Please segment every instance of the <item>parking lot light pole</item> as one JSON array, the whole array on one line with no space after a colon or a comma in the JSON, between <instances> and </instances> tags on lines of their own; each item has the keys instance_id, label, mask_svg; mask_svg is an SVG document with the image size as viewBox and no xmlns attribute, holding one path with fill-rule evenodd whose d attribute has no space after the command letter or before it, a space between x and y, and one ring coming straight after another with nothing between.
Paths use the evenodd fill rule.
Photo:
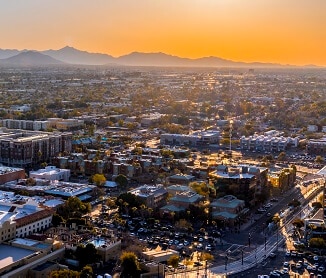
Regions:
<instances>
[{"instance_id":1,"label":"parking lot light pole","mask_svg":"<svg viewBox=\"0 0 326 278\"><path fill-rule=\"evenodd\" d=\"M249 233L248 240L248 247L250 247L251 241L251 233Z\"/></svg>"}]
</instances>

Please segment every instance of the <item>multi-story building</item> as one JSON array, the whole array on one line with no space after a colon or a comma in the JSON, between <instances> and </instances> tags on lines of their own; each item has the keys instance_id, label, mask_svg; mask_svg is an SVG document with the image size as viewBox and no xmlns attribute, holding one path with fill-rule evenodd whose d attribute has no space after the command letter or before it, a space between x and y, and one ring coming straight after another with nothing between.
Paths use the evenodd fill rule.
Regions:
<instances>
[{"instance_id":1,"label":"multi-story building","mask_svg":"<svg viewBox=\"0 0 326 278\"><path fill-rule=\"evenodd\" d=\"M287 146L292 146L297 147L299 142L299 138L297 137L293 138L289 137L285 137L281 136L278 137L274 136L255 135L247 137L243 136L240 139L240 145L241 149L246 150L252 150L262 152L278 152L286 150Z\"/></svg>"},{"instance_id":2,"label":"multi-story building","mask_svg":"<svg viewBox=\"0 0 326 278\"><path fill-rule=\"evenodd\" d=\"M48 121L41 121L21 120L9 119L5 119L3 120L2 121L2 125L7 128L12 129L35 130L34 131L46 130L49 126L49 125Z\"/></svg>"},{"instance_id":3,"label":"multi-story building","mask_svg":"<svg viewBox=\"0 0 326 278\"><path fill-rule=\"evenodd\" d=\"M326 137L322 137L324 138L316 139L312 139L308 140L307 145L307 151L309 154L313 154L324 155L326 152Z\"/></svg>"},{"instance_id":4,"label":"multi-story building","mask_svg":"<svg viewBox=\"0 0 326 278\"><path fill-rule=\"evenodd\" d=\"M228 186L232 191L235 196L241 195L246 197L245 201L253 205L255 204L255 198L256 194L260 193L263 187L267 185L268 180L267 176L268 172L268 168L245 165L228 166L224 165L219 165L215 172L210 173L210 177L215 181L215 185L217 188L221 186Z\"/></svg>"},{"instance_id":5,"label":"multi-story building","mask_svg":"<svg viewBox=\"0 0 326 278\"><path fill-rule=\"evenodd\" d=\"M134 195L139 197L143 200L147 207L154 208L159 208L165 205L168 194L167 190L161 185L153 186L148 185L144 185L130 191L130 193L134 194Z\"/></svg>"},{"instance_id":6,"label":"multi-story building","mask_svg":"<svg viewBox=\"0 0 326 278\"><path fill-rule=\"evenodd\" d=\"M29 130L38 131L42 130L44 131L48 129L49 128L54 128L60 130L70 130L78 128L82 128L84 125L84 121L79 119L73 119L51 118L47 119L49 120L39 121L26 120L6 119L2 120L2 125L7 128L12 129L18 129Z\"/></svg>"},{"instance_id":7,"label":"multi-story building","mask_svg":"<svg viewBox=\"0 0 326 278\"><path fill-rule=\"evenodd\" d=\"M204 131L202 132L198 132L191 134L162 134L160 137L160 143L166 145L183 145L194 146L212 144L218 144L219 142L220 136L220 132L218 131Z\"/></svg>"},{"instance_id":8,"label":"multi-story building","mask_svg":"<svg viewBox=\"0 0 326 278\"><path fill-rule=\"evenodd\" d=\"M5 202L0 202L0 210L1 214L0 223L0 233L1 231L0 243L4 241L18 237L25 237L33 233L37 233L42 231L50 226L52 219L53 211L41 208L37 204L29 202L21 205Z\"/></svg>"},{"instance_id":9,"label":"multi-story building","mask_svg":"<svg viewBox=\"0 0 326 278\"><path fill-rule=\"evenodd\" d=\"M12 166L28 166L37 163L47 161L62 152L71 152L72 146L71 142L72 140L72 133L54 133L34 131L16 130L10 130L2 129L0 135L0 163Z\"/></svg>"}]
</instances>

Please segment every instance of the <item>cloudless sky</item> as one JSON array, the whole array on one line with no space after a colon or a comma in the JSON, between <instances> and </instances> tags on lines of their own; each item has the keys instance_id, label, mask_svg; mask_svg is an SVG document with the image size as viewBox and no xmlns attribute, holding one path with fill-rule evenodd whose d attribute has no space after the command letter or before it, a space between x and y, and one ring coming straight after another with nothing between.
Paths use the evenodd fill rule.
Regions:
<instances>
[{"instance_id":1,"label":"cloudless sky","mask_svg":"<svg viewBox=\"0 0 326 278\"><path fill-rule=\"evenodd\" d=\"M183 57L195 58L207 56L216 56L237 61L255 61L302 65L307 64L326 65L326 0L64 0L0 0L0 49L33 49L37 50L58 49L68 45L81 50L111 54L116 57L135 51L144 52L162 52Z\"/></svg>"}]
</instances>

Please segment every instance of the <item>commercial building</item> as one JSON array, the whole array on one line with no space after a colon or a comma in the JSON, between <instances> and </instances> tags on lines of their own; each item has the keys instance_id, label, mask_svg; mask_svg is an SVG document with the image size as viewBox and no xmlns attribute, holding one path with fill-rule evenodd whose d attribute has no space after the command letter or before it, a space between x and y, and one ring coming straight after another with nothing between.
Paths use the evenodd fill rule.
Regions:
<instances>
[{"instance_id":1,"label":"commercial building","mask_svg":"<svg viewBox=\"0 0 326 278\"><path fill-rule=\"evenodd\" d=\"M143 185L128 192L142 199L146 205L147 207L154 208L159 208L165 205L168 194L167 190L161 185L152 186L148 185Z\"/></svg>"},{"instance_id":2,"label":"commercial building","mask_svg":"<svg viewBox=\"0 0 326 278\"><path fill-rule=\"evenodd\" d=\"M312 139L308 140L307 145L307 152L310 154L324 155L326 152L326 137L322 137L324 138L316 139Z\"/></svg>"},{"instance_id":3,"label":"commercial building","mask_svg":"<svg viewBox=\"0 0 326 278\"><path fill-rule=\"evenodd\" d=\"M54 166L48 166L44 168L46 169L40 169L36 171L30 171L29 176L30 178L39 179L53 180L64 181L69 181L70 175L70 169L61 169L57 168Z\"/></svg>"},{"instance_id":4,"label":"commercial building","mask_svg":"<svg viewBox=\"0 0 326 278\"><path fill-rule=\"evenodd\" d=\"M24 179L25 177L25 170L20 168L17 168L0 166L0 184L3 184L7 182L20 179Z\"/></svg>"},{"instance_id":5,"label":"commercial building","mask_svg":"<svg viewBox=\"0 0 326 278\"><path fill-rule=\"evenodd\" d=\"M234 225L235 222L238 221L241 214L245 212L244 210L245 206L245 202L242 200L237 199L235 196L230 195L226 195L226 196L220 198L212 202L211 202L210 206L212 210L212 219L220 220L225 222L225 224Z\"/></svg>"},{"instance_id":6,"label":"commercial building","mask_svg":"<svg viewBox=\"0 0 326 278\"><path fill-rule=\"evenodd\" d=\"M13 203L11 202L6 202L0 201L0 232L1 236L0 239L0 243L18 237L25 237L34 233L40 232L46 229L50 226L52 219L53 211L51 210L40 208L37 203L30 201L23 204L18 204L18 202Z\"/></svg>"},{"instance_id":7,"label":"commercial building","mask_svg":"<svg viewBox=\"0 0 326 278\"><path fill-rule=\"evenodd\" d=\"M245 201L254 205L255 203L255 196L260 193L263 187L267 185L268 179L267 175L268 173L268 168L264 167L260 167L245 165L228 166L224 165L219 165L216 171L210 173L210 177L215 181L215 185L217 188L221 186L227 186L232 189L233 194L236 196L240 195L246 197Z\"/></svg>"},{"instance_id":8,"label":"commercial building","mask_svg":"<svg viewBox=\"0 0 326 278\"><path fill-rule=\"evenodd\" d=\"M201 131L203 132L198 132L191 134L161 134L160 139L160 143L166 145L181 145L194 146L212 144L218 144L219 142L220 136L220 132L218 131Z\"/></svg>"},{"instance_id":9,"label":"commercial building","mask_svg":"<svg viewBox=\"0 0 326 278\"><path fill-rule=\"evenodd\" d=\"M286 150L287 147L292 146L297 147L299 142L299 138L297 137L294 138L290 137L286 137L280 136L278 137L274 136L254 135L249 137L243 136L240 139L240 145L241 149L245 150L249 150L261 152L278 152Z\"/></svg>"}]
</instances>

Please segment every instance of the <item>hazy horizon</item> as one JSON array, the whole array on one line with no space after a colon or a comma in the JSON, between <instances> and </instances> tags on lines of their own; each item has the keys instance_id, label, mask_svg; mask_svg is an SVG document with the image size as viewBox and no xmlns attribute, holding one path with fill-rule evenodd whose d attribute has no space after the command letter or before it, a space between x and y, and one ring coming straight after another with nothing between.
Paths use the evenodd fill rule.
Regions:
<instances>
[{"instance_id":1,"label":"hazy horizon","mask_svg":"<svg viewBox=\"0 0 326 278\"><path fill-rule=\"evenodd\" d=\"M87 52L108 54L117 57L134 52L155 53L160 52L184 58L197 58L213 56L234 61L289 64L294 65L311 65L326 66L326 19L323 14L326 9L326 1L322 0L263 0L181 0L175 1L153 0L97 0L93 1L81 0L73 0L63 3L51 0L18 0L0 1L0 23L3 27L0 48L5 49L33 50L42 51L50 49L56 50L68 46Z\"/></svg>"}]
</instances>

